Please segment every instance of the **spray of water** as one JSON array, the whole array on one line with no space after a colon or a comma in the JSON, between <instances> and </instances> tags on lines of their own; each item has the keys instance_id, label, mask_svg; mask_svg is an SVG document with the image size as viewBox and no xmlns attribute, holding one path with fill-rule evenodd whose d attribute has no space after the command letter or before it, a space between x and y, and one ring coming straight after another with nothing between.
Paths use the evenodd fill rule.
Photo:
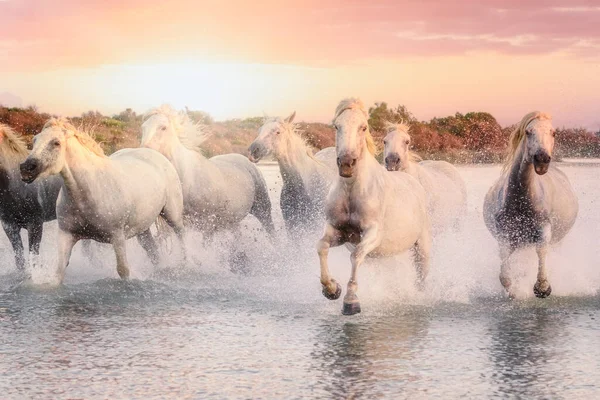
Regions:
<instances>
[{"instance_id":1,"label":"spray of water","mask_svg":"<svg viewBox=\"0 0 600 400\"><path fill-rule=\"evenodd\" d=\"M329 302L320 295L319 268L315 247L320 232L314 232L302 238L287 238L278 206L280 178L275 167L267 166L263 170L271 189L270 193L278 232L275 239L271 241L252 216L245 220L239 233L221 233L207 243L200 233L190 232L186 233L187 259L185 263L175 246L163 246L161 264L155 269L135 239L128 242L128 251L132 279L165 283L174 287L184 287L210 291L224 297L246 297L259 301L286 305L320 307L328 310L340 307L342 302ZM441 302L470 303L474 298L505 297L498 279L500 261L496 243L483 224L482 213L483 196L499 173L499 167L470 167L460 168L469 189L469 210L460 232L449 231L436 236L433 243L431 268L425 289L419 292L414 285L416 274L409 253L386 259L369 259L359 272L359 296L364 309L381 312L401 304L433 304ZM600 269L597 264L600 254L598 243L600 220L597 205L600 201L600 191L594 178L599 166L568 166L564 168L579 196L580 212L576 225L563 242L550 251L547 262L554 296L583 296L595 294L600 286ZM87 255L80 243L75 247L65 280L66 285L78 284L109 278L117 279L113 249L108 245L93 243ZM30 266L31 282L35 285L55 284L56 251L55 246L57 226L55 222L46 224L38 266ZM518 298L531 298L537 271L537 257L531 248L514 253L511 260L513 281ZM342 246L331 250L329 258L332 275L342 284L348 281L350 270L349 251ZM12 251L3 235L0 239L0 258L4 267L0 272L0 281L15 273Z\"/></svg>"}]
</instances>

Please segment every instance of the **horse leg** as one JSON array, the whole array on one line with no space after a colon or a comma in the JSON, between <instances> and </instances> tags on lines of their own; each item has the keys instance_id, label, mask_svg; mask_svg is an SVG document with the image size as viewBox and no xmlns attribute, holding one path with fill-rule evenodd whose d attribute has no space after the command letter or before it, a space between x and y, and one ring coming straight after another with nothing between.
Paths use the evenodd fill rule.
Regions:
<instances>
[{"instance_id":1,"label":"horse leg","mask_svg":"<svg viewBox=\"0 0 600 400\"><path fill-rule=\"evenodd\" d=\"M117 264L117 271L121 279L125 280L129 279L130 272L126 255L126 240L123 233L119 233L113 238L112 243L115 252Z\"/></svg>"},{"instance_id":2,"label":"horse leg","mask_svg":"<svg viewBox=\"0 0 600 400\"><path fill-rule=\"evenodd\" d=\"M499 277L500 281L502 285L509 295L509 297L514 297L510 290L511 284L511 279L509 275L509 261L510 257L514 251L514 247L508 244L500 244L501 271Z\"/></svg>"},{"instance_id":3,"label":"horse leg","mask_svg":"<svg viewBox=\"0 0 600 400\"><path fill-rule=\"evenodd\" d=\"M270 236L273 237L275 230L271 211L272 207L268 192L268 189L265 180L255 166L251 166L256 169L256 173L252 173L254 181L255 191L254 201L250 211L250 214L254 215L261 223Z\"/></svg>"},{"instance_id":4,"label":"horse leg","mask_svg":"<svg viewBox=\"0 0 600 400\"><path fill-rule=\"evenodd\" d=\"M424 286L424 282L428 275L430 262L431 238L430 233L428 229L425 229L413 247L414 259L417 275L417 286L421 291Z\"/></svg>"},{"instance_id":5,"label":"horse leg","mask_svg":"<svg viewBox=\"0 0 600 400\"><path fill-rule=\"evenodd\" d=\"M167 204L162 210L161 215L164 219L167 224L172 228L176 235L178 239L184 263L187 259L187 255L186 248L184 242L184 226L182 212L182 207Z\"/></svg>"},{"instance_id":6,"label":"horse leg","mask_svg":"<svg viewBox=\"0 0 600 400\"><path fill-rule=\"evenodd\" d=\"M377 224L363 231L362 238L351 255L351 262L352 266L351 275L347 287L347 291L344 298L342 311L343 315L353 315L361 312L360 304L356 293L358 288L357 281L357 272L358 266L362 264L366 256L380 245L381 241Z\"/></svg>"},{"instance_id":7,"label":"horse leg","mask_svg":"<svg viewBox=\"0 0 600 400\"><path fill-rule=\"evenodd\" d=\"M19 271L24 271L25 267L24 250L22 240L20 234L20 228L18 225L3 221L2 220L2 225L5 232L12 246L14 251L15 259L16 266Z\"/></svg>"},{"instance_id":8,"label":"horse leg","mask_svg":"<svg viewBox=\"0 0 600 400\"><path fill-rule=\"evenodd\" d=\"M539 262L537 280L534 286L534 293L536 297L540 298L544 298L550 296L552 289L548 279L546 265L545 261L547 253L548 243L550 240L550 229L549 224L542 229L543 233L543 238L541 243L537 245L536 250L538 257Z\"/></svg>"},{"instance_id":9,"label":"horse leg","mask_svg":"<svg viewBox=\"0 0 600 400\"><path fill-rule=\"evenodd\" d=\"M40 248L40 244L42 239L43 225L43 221L36 221L28 226L28 231L29 253L32 258L31 264L36 265L38 260Z\"/></svg>"},{"instance_id":10,"label":"horse leg","mask_svg":"<svg viewBox=\"0 0 600 400\"><path fill-rule=\"evenodd\" d=\"M151 261L154 266L157 266L159 261L159 255L156 243L149 229L137 235L138 241L147 254Z\"/></svg>"},{"instance_id":11,"label":"horse leg","mask_svg":"<svg viewBox=\"0 0 600 400\"><path fill-rule=\"evenodd\" d=\"M330 247L336 247L343 244L343 234L328 223L326 223L324 235L317 243L317 250L320 261L320 275L321 273L320 281L322 285L322 292L325 297L330 300L335 300L339 298L341 294L341 286L332 278L331 278L328 266L328 254Z\"/></svg>"},{"instance_id":12,"label":"horse leg","mask_svg":"<svg viewBox=\"0 0 600 400\"><path fill-rule=\"evenodd\" d=\"M74 237L71 233L59 229L58 234L58 259L57 276L60 284L63 281L66 269L69 263L70 258L72 250L78 239Z\"/></svg>"}]
</instances>

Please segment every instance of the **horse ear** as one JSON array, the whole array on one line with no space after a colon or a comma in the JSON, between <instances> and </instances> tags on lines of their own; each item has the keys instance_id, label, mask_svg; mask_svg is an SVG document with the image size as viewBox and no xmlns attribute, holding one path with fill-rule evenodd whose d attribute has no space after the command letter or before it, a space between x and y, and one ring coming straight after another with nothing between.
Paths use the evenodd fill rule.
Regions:
<instances>
[{"instance_id":1,"label":"horse ear","mask_svg":"<svg viewBox=\"0 0 600 400\"><path fill-rule=\"evenodd\" d=\"M286 118L285 121L287 123L292 123L296 115L296 111L294 111L291 115Z\"/></svg>"}]
</instances>

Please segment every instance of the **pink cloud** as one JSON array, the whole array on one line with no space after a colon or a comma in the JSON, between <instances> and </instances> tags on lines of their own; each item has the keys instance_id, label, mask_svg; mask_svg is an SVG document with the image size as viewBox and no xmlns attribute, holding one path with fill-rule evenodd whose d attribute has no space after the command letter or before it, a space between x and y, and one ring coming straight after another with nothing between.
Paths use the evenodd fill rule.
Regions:
<instances>
[{"instance_id":1,"label":"pink cloud","mask_svg":"<svg viewBox=\"0 0 600 400\"><path fill-rule=\"evenodd\" d=\"M269 63L328 64L371 58L381 58L405 55L437 55L460 54L471 51L495 51L511 54L537 54L555 52L569 52L578 57L597 55L600 45L600 9L595 1L575 0L523 1L503 0L448 2L444 0L380 1L375 4L355 0L320 2L314 0L289 3L273 1L248 2L240 0L225 2L206 1L110 0L75 1L41 0L24 2L9 0L0 2L0 68L48 68L70 66L81 66L196 56L209 58Z\"/></svg>"}]
</instances>

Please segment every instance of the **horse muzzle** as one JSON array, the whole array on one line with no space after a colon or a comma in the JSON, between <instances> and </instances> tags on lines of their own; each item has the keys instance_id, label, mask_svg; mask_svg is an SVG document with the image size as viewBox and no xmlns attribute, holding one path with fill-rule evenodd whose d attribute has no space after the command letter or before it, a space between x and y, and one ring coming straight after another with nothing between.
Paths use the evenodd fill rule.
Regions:
<instances>
[{"instance_id":1,"label":"horse muzzle","mask_svg":"<svg viewBox=\"0 0 600 400\"><path fill-rule=\"evenodd\" d=\"M266 154L267 152L263 145L253 142L248 149L248 153L247 157L251 162L256 163L260 161Z\"/></svg>"},{"instance_id":2,"label":"horse muzzle","mask_svg":"<svg viewBox=\"0 0 600 400\"><path fill-rule=\"evenodd\" d=\"M534 169L537 174L540 175L544 175L548 171L551 160L551 156L548 153L544 152L538 152L533 158Z\"/></svg>"},{"instance_id":3,"label":"horse muzzle","mask_svg":"<svg viewBox=\"0 0 600 400\"><path fill-rule=\"evenodd\" d=\"M349 155L345 155L337 158L337 163L340 177L349 178L353 176L353 171L357 161L357 159Z\"/></svg>"},{"instance_id":4,"label":"horse muzzle","mask_svg":"<svg viewBox=\"0 0 600 400\"><path fill-rule=\"evenodd\" d=\"M20 170L22 182L23 181L27 183L32 183L39 175L41 171L41 163L35 159L28 158L24 162L20 164Z\"/></svg>"},{"instance_id":5,"label":"horse muzzle","mask_svg":"<svg viewBox=\"0 0 600 400\"><path fill-rule=\"evenodd\" d=\"M397 153L392 153L385 157L384 163L385 161L385 166L388 171L396 171L400 170L400 158Z\"/></svg>"}]
</instances>

